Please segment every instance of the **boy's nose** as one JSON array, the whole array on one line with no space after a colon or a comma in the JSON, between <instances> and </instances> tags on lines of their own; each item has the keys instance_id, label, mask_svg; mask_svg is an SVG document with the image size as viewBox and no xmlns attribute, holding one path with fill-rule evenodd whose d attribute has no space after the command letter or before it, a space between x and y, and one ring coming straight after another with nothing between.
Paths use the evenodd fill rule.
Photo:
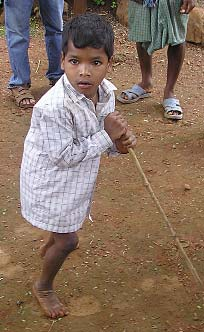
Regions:
<instances>
[{"instance_id":1,"label":"boy's nose","mask_svg":"<svg viewBox=\"0 0 204 332\"><path fill-rule=\"evenodd\" d=\"M90 70L89 65L84 65L86 64L80 66L80 71L79 74L80 72L80 76L90 76Z\"/></svg>"}]
</instances>

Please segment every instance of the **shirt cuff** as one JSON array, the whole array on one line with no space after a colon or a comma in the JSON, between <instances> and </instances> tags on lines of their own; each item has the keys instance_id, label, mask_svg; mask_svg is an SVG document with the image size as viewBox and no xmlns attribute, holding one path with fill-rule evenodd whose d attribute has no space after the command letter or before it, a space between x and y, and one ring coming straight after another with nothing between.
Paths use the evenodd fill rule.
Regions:
<instances>
[{"instance_id":1,"label":"shirt cuff","mask_svg":"<svg viewBox=\"0 0 204 332\"><path fill-rule=\"evenodd\" d=\"M113 146L113 142L110 137L105 130L102 130L98 132L94 135L94 140L95 138L98 143L97 143L100 147L100 151L103 152L104 152L108 149Z\"/></svg>"}]
</instances>

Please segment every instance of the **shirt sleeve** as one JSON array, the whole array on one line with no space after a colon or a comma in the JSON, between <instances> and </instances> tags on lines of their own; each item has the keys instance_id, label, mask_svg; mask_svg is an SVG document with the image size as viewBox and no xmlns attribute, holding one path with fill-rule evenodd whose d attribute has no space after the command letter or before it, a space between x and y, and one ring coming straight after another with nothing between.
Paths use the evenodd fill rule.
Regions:
<instances>
[{"instance_id":1,"label":"shirt sleeve","mask_svg":"<svg viewBox=\"0 0 204 332\"><path fill-rule=\"evenodd\" d=\"M104 129L102 129L90 136L77 138L78 139L74 138L73 131L74 128L72 116L70 112L66 112L66 120L64 116L59 116L59 109L56 113L57 115L50 116L49 112L43 111L39 109L35 109L36 113L39 112L41 113L40 118L40 135L43 136L39 138L43 143L43 153L46 153L52 162L59 167L71 167L83 161L94 158L99 156L113 145L112 140Z\"/></svg>"},{"instance_id":2,"label":"shirt sleeve","mask_svg":"<svg viewBox=\"0 0 204 332\"><path fill-rule=\"evenodd\" d=\"M111 147L107 149L106 154L107 152L107 155L112 157L113 156L117 156L122 154L117 150L115 143L111 146Z\"/></svg>"}]
</instances>

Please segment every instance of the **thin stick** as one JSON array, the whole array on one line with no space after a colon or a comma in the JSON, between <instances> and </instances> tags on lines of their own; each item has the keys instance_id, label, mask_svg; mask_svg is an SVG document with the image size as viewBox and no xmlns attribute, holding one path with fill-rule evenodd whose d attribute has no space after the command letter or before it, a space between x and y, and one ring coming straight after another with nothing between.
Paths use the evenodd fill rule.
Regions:
<instances>
[{"instance_id":1,"label":"thin stick","mask_svg":"<svg viewBox=\"0 0 204 332\"><path fill-rule=\"evenodd\" d=\"M142 177L145 185L150 193L150 194L163 218L169 228L171 233L175 240L186 261L187 265L196 281L198 283L203 287L203 283L198 274L197 271L193 265L191 261L183 247L176 233L173 228L171 223L168 219L156 196L155 195L152 188L145 175L134 151L131 147L129 150L129 152L131 155L135 165L136 165L137 169Z\"/></svg>"},{"instance_id":2,"label":"thin stick","mask_svg":"<svg viewBox=\"0 0 204 332\"><path fill-rule=\"evenodd\" d=\"M38 63L35 73L39 73L38 72L41 62L41 60L39 60Z\"/></svg>"},{"instance_id":3,"label":"thin stick","mask_svg":"<svg viewBox=\"0 0 204 332\"><path fill-rule=\"evenodd\" d=\"M53 326L56 321L57 320L53 320L51 325L50 326L50 327L48 331L49 332L50 332Z\"/></svg>"}]
</instances>

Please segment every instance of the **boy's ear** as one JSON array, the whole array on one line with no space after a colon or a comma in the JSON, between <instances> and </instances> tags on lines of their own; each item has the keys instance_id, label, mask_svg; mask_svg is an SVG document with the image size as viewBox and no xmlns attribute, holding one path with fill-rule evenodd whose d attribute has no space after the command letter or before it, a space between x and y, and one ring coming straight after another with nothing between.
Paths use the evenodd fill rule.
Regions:
<instances>
[{"instance_id":1,"label":"boy's ear","mask_svg":"<svg viewBox=\"0 0 204 332\"><path fill-rule=\"evenodd\" d=\"M113 57L113 56L109 59L108 66L108 72L111 72L112 71Z\"/></svg>"},{"instance_id":2,"label":"boy's ear","mask_svg":"<svg viewBox=\"0 0 204 332\"><path fill-rule=\"evenodd\" d=\"M61 69L64 70L64 60L65 58L63 52L61 52Z\"/></svg>"}]
</instances>

